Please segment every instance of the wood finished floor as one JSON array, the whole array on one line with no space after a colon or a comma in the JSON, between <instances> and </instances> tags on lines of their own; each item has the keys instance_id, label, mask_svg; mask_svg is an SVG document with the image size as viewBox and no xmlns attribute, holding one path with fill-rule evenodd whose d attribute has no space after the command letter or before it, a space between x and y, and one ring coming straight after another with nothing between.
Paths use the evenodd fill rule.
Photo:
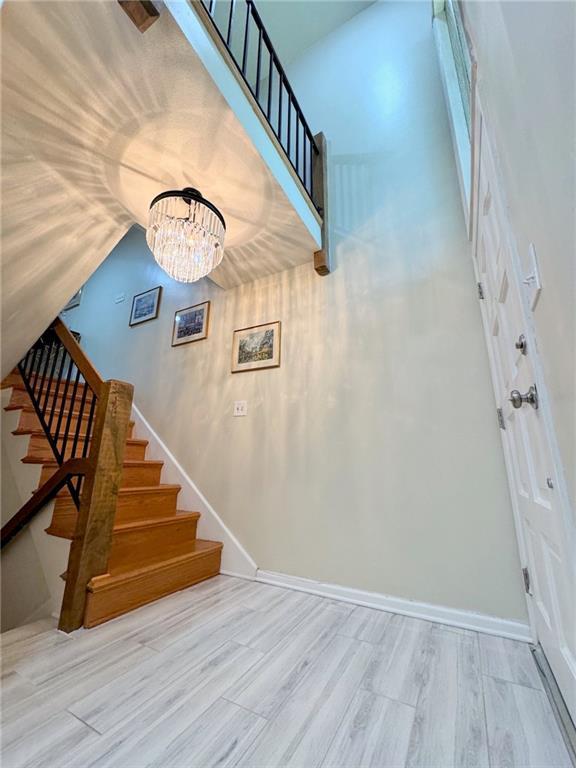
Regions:
<instances>
[{"instance_id":1,"label":"wood finished floor","mask_svg":"<svg viewBox=\"0 0 576 768\"><path fill-rule=\"evenodd\" d=\"M270 768L277 766L358 768L365 766L528 768L570 767L570 762L527 645L261 584L220 576L91 630L64 635L45 620L2 634L2 768L90 766L203 768L231 766Z\"/></svg>"}]
</instances>

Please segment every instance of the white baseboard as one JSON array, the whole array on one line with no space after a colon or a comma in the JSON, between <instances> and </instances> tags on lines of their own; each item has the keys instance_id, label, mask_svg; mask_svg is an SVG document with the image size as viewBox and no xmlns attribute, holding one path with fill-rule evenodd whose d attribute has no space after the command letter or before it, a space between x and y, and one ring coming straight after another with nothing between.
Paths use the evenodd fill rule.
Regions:
<instances>
[{"instance_id":1,"label":"white baseboard","mask_svg":"<svg viewBox=\"0 0 576 768\"><path fill-rule=\"evenodd\" d=\"M222 559L222 568L234 573L234 575L245 578L255 577L257 565L209 503L177 460L147 421L135 404L132 405L132 412L135 423L135 433L138 438L149 440L147 457L163 461L162 482L170 484L179 484L181 488L178 501L180 508L201 513L198 528L199 537L223 542Z\"/></svg>"},{"instance_id":2,"label":"white baseboard","mask_svg":"<svg viewBox=\"0 0 576 768\"><path fill-rule=\"evenodd\" d=\"M503 637L525 642L533 642L529 626L525 623L457 609L403 599L381 594L269 571L258 570L253 580L277 586L309 593L341 601L455 627ZM242 574L221 571L227 575L242 576Z\"/></svg>"}]
</instances>

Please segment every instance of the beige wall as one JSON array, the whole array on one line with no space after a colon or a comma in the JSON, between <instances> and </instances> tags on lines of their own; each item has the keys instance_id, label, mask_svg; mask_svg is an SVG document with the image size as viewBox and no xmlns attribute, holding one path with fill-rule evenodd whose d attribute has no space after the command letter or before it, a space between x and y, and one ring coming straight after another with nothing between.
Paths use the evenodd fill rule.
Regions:
<instances>
[{"instance_id":1,"label":"beige wall","mask_svg":"<svg viewBox=\"0 0 576 768\"><path fill-rule=\"evenodd\" d=\"M540 268L543 290L534 314L534 321L564 467L574 505L576 501L576 134L576 5L572 2L464 2L465 18L478 63L478 89L501 173L511 222L524 268L529 271L529 245L534 244Z\"/></svg>"},{"instance_id":2,"label":"beige wall","mask_svg":"<svg viewBox=\"0 0 576 768\"><path fill-rule=\"evenodd\" d=\"M148 420L259 565L266 569L513 619L526 620L514 532L473 275L431 31L429 3L375 4L310 50L292 71L296 91L314 130L323 129L331 141L330 185L335 272L320 279L308 264L225 292L206 281L190 286L174 283L155 266L140 229L130 231L88 283L80 307L68 313L67 322L82 333L85 348L106 377L124 378L136 384L135 400ZM283 325L282 365L279 369L230 375L232 329L279 319ZM169 347L174 310L208 299L213 303L209 339L178 348ZM159 319L131 329L127 326L132 294L159 284L165 286ZM248 400L248 417L232 418L233 400ZM113 303L124 292L126 302Z\"/></svg>"}]
</instances>

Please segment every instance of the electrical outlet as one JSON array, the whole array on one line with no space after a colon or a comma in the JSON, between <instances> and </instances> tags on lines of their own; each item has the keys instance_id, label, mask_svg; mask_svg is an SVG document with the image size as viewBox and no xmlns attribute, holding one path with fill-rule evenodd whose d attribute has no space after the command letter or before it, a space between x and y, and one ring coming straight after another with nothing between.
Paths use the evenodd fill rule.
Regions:
<instances>
[{"instance_id":1,"label":"electrical outlet","mask_svg":"<svg viewBox=\"0 0 576 768\"><path fill-rule=\"evenodd\" d=\"M234 405L233 414L236 417L243 416L247 416L247 401L243 400L244 401L234 401Z\"/></svg>"}]
</instances>

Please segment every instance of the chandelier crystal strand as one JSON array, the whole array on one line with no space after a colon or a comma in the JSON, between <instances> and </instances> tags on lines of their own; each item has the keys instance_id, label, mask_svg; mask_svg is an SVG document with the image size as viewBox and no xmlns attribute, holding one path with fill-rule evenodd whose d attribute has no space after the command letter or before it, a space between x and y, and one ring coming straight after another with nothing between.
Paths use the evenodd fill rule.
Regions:
<instances>
[{"instance_id":1,"label":"chandelier crystal strand","mask_svg":"<svg viewBox=\"0 0 576 768\"><path fill-rule=\"evenodd\" d=\"M181 282L193 282L207 275L220 264L223 257L223 247L225 232L225 226L222 219L198 193L193 197L187 189L151 202L147 242L158 264L172 278Z\"/></svg>"}]
</instances>

